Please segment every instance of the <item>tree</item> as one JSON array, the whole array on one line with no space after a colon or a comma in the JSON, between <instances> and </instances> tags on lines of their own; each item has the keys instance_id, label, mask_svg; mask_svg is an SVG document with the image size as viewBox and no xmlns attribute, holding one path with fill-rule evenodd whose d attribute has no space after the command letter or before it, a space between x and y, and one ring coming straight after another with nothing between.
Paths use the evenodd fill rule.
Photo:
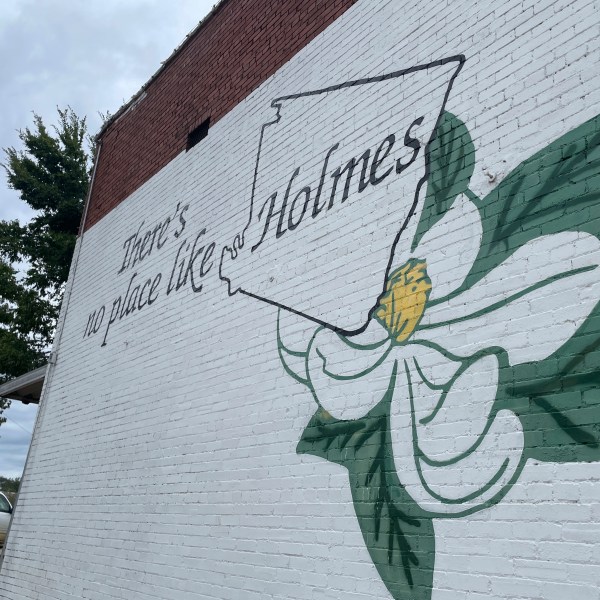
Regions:
<instances>
[{"instance_id":1,"label":"tree","mask_svg":"<svg viewBox=\"0 0 600 600\"><path fill-rule=\"evenodd\" d=\"M5 169L9 187L20 193L20 198L37 212L27 225L16 221L0 221L0 383L46 363L53 336L89 184L92 144L87 134L86 117L80 118L70 108L58 110L58 124L48 129L39 115L34 114L34 128L19 130L19 136L24 149L5 148ZM8 401L0 398L0 414L9 405ZM6 420L0 416L0 423Z\"/></svg>"},{"instance_id":2,"label":"tree","mask_svg":"<svg viewBox=\"0 0 600 600\"><path fill-rule=\"evenodd\" d=\"M0 490L6 495L10 502L14 505L15 499L18 492L19 487L21 479L20 477L12 478L7 478L3 476L0 476Z\"/></svg>"},{"instance_id":3,"label":"tree","mask_svg":"<svg viewBox=\"0 0 600 600\"><path fill-rule=\"evenodd\" d=\"M7 493L17 493L20 482L20 478L18 477L12 478L8 478L0 475L0 491Z\"/></svg>"}]
</instances>

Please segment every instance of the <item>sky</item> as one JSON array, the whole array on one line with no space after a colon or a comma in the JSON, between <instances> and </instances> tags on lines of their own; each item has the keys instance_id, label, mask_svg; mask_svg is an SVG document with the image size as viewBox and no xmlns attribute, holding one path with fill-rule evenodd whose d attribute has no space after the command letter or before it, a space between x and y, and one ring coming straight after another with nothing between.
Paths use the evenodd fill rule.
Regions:
<instances>
[{"instance_id":1,"label":"sky","mask_svg":"<svg viewBox=\"0 0 600 600\"><path fill-rule=\"evenodd\" d=\"M48 126L57 122L56 108L70 107L80 116L87 116L88 131L92 134L98 133L102 122L100 114L113 114L139 90L214 5L216 0L86 0L0 0L0 148L19 147L18 129L33 127L33 113L39 114ZM15 402L3 415L8 420L0 428L0 475L7 477L21 476L36 416L36 406ZM0 220L18 220L24 223L34 214L13 189L8 189L4 173L0 170ZM4 153L0 151L0 163L4 162Z\"/></svg>"}]
</instances>

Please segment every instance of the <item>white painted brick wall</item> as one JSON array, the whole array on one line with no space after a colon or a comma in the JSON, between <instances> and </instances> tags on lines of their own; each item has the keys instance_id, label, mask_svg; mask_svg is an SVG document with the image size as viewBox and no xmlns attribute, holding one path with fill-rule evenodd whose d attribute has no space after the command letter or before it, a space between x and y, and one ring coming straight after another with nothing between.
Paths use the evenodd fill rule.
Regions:
<instances>
[{"instance_id":1,"label":"white painted brick wall","mask_svg":"<svg viewBox=\"0 0 600 600\"><path fill-rule=\"evenodd\" d=\"M470 188L482 198L524 159L600 112L599 46L600 6L596 0L414 3L360 1L216 125L200 145L178 157L84 235L55 368L44 401L0 573L0 599L167 600L366 600L391 598L369 556L356 519L346 469L316 457L296 454L296 445L316 406L310 392L285 374L277 355L276 308L239 294L229 298L215 262L199 294L187 287L168 296L164 291L179 243L174 238L136 267L141 280L163 272L158 301L112 325L104 348L102 333L83 339L88 314L125 292L131 271L119 275L124 243L142 221L152 226L188 202L186 237L207 228L206 239L217 242L215 257L245 225L260 127L270 115L272 98L387 72L458 54L467 58L445 107L465 122L475 143L477 160ZM530 460L506 497L488 510L457 519L435 519L436 551L433 600L519 599L536 600L600 600L600 467L599 463L557 464ZM305 253L301 229L284 238L289 255ZM550 332L534 329L527 344L552 342ZM372 215L367 205L357 209L357 222L368 223ZM340 258L341 268L352 269L352 254ZM322 242L335 248L335 236ZM490 184L485 169L498 177Z\"/></svg>"}]
</instances>

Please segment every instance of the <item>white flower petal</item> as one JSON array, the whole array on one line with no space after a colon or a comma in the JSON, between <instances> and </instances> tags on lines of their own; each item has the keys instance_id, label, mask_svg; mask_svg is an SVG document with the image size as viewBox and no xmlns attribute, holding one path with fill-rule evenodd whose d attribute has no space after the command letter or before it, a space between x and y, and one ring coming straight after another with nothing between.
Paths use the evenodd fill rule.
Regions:
<instances>
[{"instance_id":1,"label":"white flower petal","mask_svg":"<svg viewBox=\"0 0 600 600\"><path fill-rule=\"evenodd\" d=\"M481 245L482 227L479 213L475 205L464 194L460 194L446 213L423 237L413 254L417 258L426 260L427 266L427 271L432 283L430 300L441 298L449 294L461 285L472 266Z\"/></svg>"},{"instance_id":2,"label":"white flower petal","mask_svg":"<svg viewBox=\"0 0 600 600\"><path fill-rule=\"evenodd\" d=\"M482 349L499 345L508 352L511 364L542 360L562 346L579 328L600 299L600 241L593 235L577 232L564 232L538 238L527 243L470 289L446 302L427 309L414 339L433 341L459 356L469 356Z\"/></svg>"},{"instance_id":3,"label":"white flower petal","mask_svg":"<svg viewBox=\"0 0 600 600\"><path fill-rule=\"evenodd\" d=\"M424 509L436 515L460 515L476 510L505 491L520 463L523 449L523 434L519 419L511 411L501 411L495 416L492 411L498 384L498 362L495 355L489 354L471 363L449 360L458 376L441 390L437 390L437 398L445 401L434 414L429 413L429 420L423 424L419 404L430 406L432 402L420 395L427 386L422 386L422 370L410 367L410 350L415 344L403 348L403 359L398 361L399 366L390 417L391 435L395 466L401 483L414 500ZM429 396L436 393L430 389Z\"/></svg>"},{"instance_id":4,"label":"white flower petal","mask_svg":"<svg viewBox=\"0 0 600 600\"><path fill-rule=\"evenodd\" d=\"M314 335L317 327L314 323L287 310L279 309L277 325L277 339L280 358L290 375L296 379L302 381L306 381L306 358L310 341Z\"/></svg>"},{"instance_id":5,"label":"white flower petal","mask_svg":"<svg viewBox=\"0 0 600 600\"><path fill-rule=\"evenodd\" d=\"M363 416L382 399L389 385L394 360L390 357L391 345L387 337L382 340L360 346L353 341L360 335L347 339L327 329L323 329L318 332L310 346L308 358L308 374L311 385L320 404L336 419L356 419Z\"/></svg>"},{"instance_id":6,"label":"white flower petal","mask_svg":"<svg viewBox=\"0 0 600 600\"><path fill-rule=\"evenodd\" d=\"M419 460L422 481L426 484L429 492L432 496L428 503L421 504L422 508L444 514L455 514L470 511L494 498L505 486L509 485L521 459L524 446L524 439L521 422L510 410L498 411L489 430L478 447L472 452L454 464L441 466L428 464L423 460Z\"/></svg>"},{"instance_id":7,"label":"white flower petal","mask_svg":"<svg viewBox=\"0 0 600 600\"><path fill-rule=\"evenodd\" d=\"M452 379L461 366L461 362L450 360L438 350L422 344L409 344L399 347L396 352L396 357L406 365L410 373L414 399L415 411L417 420L429 418L436 408L442 394L442 387Z\"/></svg>"},{"instance_id":8,"label":"white flower petal","mask_svg":"<svg viewBox=\"0 0 600 600\"><path fill-rule=\"evenodd\" d=\"M499 377L498 358L493 354L489 354L469 364L467 360L446 394L442 393L439 399L441 404L438 411L425 416L418 409L418 399L416 395L419 389L414 380L416 373L411 376L417 423L418 442L421 449L429 458L436 460L447 460L455 458L472 448L479 440L489 423L490 415L496 395Z\"/></svg>"},{"instance_id":9,"label":"white flower petal","mask_svg":"<svg viewBox=\"0 0 600 600\"><path fill-rule=\"evenodd\" d=\"M368 322L367 327L362 333L350 336L346 336L346 339L350 345L367 347L376 344L389 340L390 334L383 325L374 319L373 319Z\"/></svg>"},{"instance_id":10,"label":"white flower petal","mask_svg":"<svg viewBox=\"0 0 600 600\"><path fill-rule=\"evenodd\" d=\"M278 314L278 333L281 341L286 348L293 353L302 352L306 353L310 342L318 326L313 322L304 317L284 309L279 309Z\"/></svg>"},{"instance_id":11,"label":"white flower petal","mask_svg":"<svg viewBox=\"0 0 600 600\"><path fill-rule=\"evenodd\" d=\"M306 356L293 354L287 351L285 347L279 346L279 352L280 358L286 370L293 378L302 383L306 384L308 380L306 374Z\"/></svg>"},{"instance_id":12,"label":"white flower petal","mask_svg":"<svg viewBox=\"0 0 600 600\"><path fill-rule=\"evenodd\" d=\"M455 374L462 363L450 359L437 349L428 345L417 343L410 343L399 347L400 353L398 357L404 359L409 359L418 365L418 369L431 384L438 386L448 383Z\"/></svg>"}]
</instances>

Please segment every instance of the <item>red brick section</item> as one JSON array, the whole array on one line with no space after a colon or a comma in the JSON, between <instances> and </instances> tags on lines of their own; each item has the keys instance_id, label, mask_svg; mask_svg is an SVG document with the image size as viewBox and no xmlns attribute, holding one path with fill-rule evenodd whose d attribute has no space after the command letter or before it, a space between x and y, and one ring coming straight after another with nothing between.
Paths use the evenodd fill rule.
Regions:
<instances>
[{"instance_id":1,"label":"red brick section","mask_svg":"<svg viewBox=\"0 0 600 600\"><path fill-rule=\"evenodd\" d=\"M186 148L187 134L210 116L212 126L358 0L227 0L215 11L147 87L145 96L108 127L101 136L102 145L86 220L85 229L93 225Z\"/></svg>"}]
</instances>

